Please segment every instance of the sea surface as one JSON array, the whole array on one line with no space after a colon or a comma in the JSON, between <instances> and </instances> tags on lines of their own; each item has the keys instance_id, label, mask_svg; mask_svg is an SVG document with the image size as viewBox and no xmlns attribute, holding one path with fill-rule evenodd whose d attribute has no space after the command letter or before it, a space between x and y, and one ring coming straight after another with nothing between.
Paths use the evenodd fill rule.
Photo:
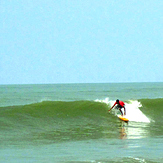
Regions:
<instances>
[{"instance_id":1,"label":"sea surface","mask_svg":"<svg viewBox=\"0 0 163 163\"><path fill-rule=\"evenodd\" d=\"M163 82L159 83L107 83L101 84L55 84L21 85L0 85L0 162L7 163L15 163L22 162L31 163L33 162L44 163L110 163L108 162L117 163L163 163ZM126 105L126 116L130 121L127 123L121 121L117 116L119 110L113 109L108 113L109 108L113 105L116 99L124 101Z\"/></svg>"}]
</instances>

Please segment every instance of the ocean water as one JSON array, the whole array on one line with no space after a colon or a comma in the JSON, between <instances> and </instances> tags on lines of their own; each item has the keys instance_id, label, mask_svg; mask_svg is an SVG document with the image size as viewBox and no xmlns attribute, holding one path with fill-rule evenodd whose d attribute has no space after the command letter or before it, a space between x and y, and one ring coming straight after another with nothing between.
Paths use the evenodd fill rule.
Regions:
<instances>
[{"instance_id":1,"label":"ocean water","mask_svg":"<svg viewBox=\"0 0 163 163\"><path fill-rule=\"evenodd\" d=\"M54 84L32 85L0 85L0 162L6 163L29 162L38 162L45 163L49 162L64 163L106 163L110 162L117 163L121 162L134 163L148 163L163 162L163 82L158 83L122 83L88 84ZM117 117L118 111L114 109L108 113L108 109L112 106L117 98L125 102L126 106L126 116L130 119L128 123L123 122Z\"/></svg>"}]
</instances>

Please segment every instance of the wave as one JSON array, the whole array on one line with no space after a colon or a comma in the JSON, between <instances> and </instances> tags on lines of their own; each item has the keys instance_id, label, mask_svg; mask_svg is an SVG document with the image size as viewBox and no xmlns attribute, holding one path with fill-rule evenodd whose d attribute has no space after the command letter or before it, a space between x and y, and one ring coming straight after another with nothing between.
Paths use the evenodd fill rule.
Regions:
<instances>
[{"instance_id":1,"label":"wave","mask_svg":"<svg viewBox=\"0 0 163 163\"><path fill-rule=\"evenodd\" d=\"M98 99L94 101L49 101L51 100L46 101L42 101L38 103L23 105L14 106L0 107L0 111L1 117L6 118L14 118L22 116L42 118L47 117L56 117L54 118L61 117L59 118L67 117L82 116L82 115L90 117L97 116L101 116L108 117L108 114L106 114L109 108L113 105L115 101L111 100L108 98L101 100ZM131 120L135 121L144 122L140 120L148 121L145 117L149 116L153 116L155 119L155 114L157 117L159 113L160 114L162 110L161 106L163 105L163 99L141 99L139 100L131 100L125 101L126 111L127 116L130 117ZM113 113L117 114L117 110L113 108ZM139 116L139 120L135 120L138 118ZM147 116L144 115L146 114Z\"/></svg>"},{"instance_id":2,"label":"wave","mask_svg":"<svg viewBox=\"0 0 163 163\"><path fill-rule=\"evenodd\" d=\"M73 101L69 102L61 101L44 101L37 103L26 105L13 106L5 107L0 107L0 129L1 133L0 137L3 143L11 141L12 143L21 140L36 142L45 140L46 141L51 141L56 142L68 140L98 139L99 138L119 138L122 133L121 122L116 116L118 113L114 110L108 115L108 110L114 102L107 98L103 100L87 101ZM161 107L159 107L163 105L163 99L142 99L130 101L132 100L125 101L127 110L127 114L132 124L132 121L136 123L142 123L137 125L136 124L138 130L133 131L133 127L128 126L127 130L129 135L133 137L133 132L138 137L148 133L145 128L147 128L152 134L154 128L149 128L143 122L156 122L161 123L154 127L162 126L161 121L162 123L162 112ZM157 129L156 134L160 135L162 130Z\"/></svg>"},{"instance_id":3,"label":"wave","mask_svg":"<svg viewBox=\"0 0 163 163\"><path fill-rule=\"evenodd\" d=\"M44 101L37 103L32 104L15 106L1 107L0 108L1 121L6 121L7 124L10 120L14 121L16 119L17 121L21 121L21 120L37 118L41 119L41 121L44 121L44 118L52 118L56 119L61 118L70 118L79 117L81 118L86 117L91 119L95 118L100 119L101 117L104 118L108 118L107 110L113 105L115 101L109 100L109 98L107 98L103 100L87 101L73 101L69 102L61 101ZM150 122L150 118L154 120L158 118L162 118L160 115L162 111L161 105L162 107L163 103L163 99L142 99L140 100L131 100L125 101L126 107L126 115L129 119L130 121L145 122ZM112 109L112 113L116 116L118 114L119 114L116 109ZM114 117L111 116L112 121Z\"/></svg>"}]
</instances>

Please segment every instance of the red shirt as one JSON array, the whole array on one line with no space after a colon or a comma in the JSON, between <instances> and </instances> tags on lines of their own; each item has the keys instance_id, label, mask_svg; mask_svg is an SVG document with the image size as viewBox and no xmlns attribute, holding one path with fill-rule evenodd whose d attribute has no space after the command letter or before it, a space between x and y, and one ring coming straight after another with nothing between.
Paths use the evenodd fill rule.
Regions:
<instances>
[{"instance_id":1,"label":"red shirt","mask_svg":"<svg viewBox=\"0 0 163 163\"><path fill-rule=\"evenodd\" d=\"M125 103L123 101L119 101L119 103L115 102L114 105L114 107L117 103L118 104L123 107L124 107Z\"/></svg>"}]
</instances>

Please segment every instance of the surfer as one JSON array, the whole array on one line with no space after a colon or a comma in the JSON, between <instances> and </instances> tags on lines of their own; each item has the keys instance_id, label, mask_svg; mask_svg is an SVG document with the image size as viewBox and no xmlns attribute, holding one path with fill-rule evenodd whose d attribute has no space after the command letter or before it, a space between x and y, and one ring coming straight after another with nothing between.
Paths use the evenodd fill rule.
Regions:
<instances>
[{"instance_id":1,"label":"surfer","mask_svg":"<svg viewBox=\"0 0 163 163\"><path fill-rule=\"evenodd\" d=\"M116 105L117 105L116 108L119 109L119 110L121 113L123 117L123 113L121 109L124 108L124 115L126 115L126 111L125 104L123 101L119 101L119 99L117 99L113 106L107 111L111 111L112 108Z\"/></svg>"}]
</instances>

